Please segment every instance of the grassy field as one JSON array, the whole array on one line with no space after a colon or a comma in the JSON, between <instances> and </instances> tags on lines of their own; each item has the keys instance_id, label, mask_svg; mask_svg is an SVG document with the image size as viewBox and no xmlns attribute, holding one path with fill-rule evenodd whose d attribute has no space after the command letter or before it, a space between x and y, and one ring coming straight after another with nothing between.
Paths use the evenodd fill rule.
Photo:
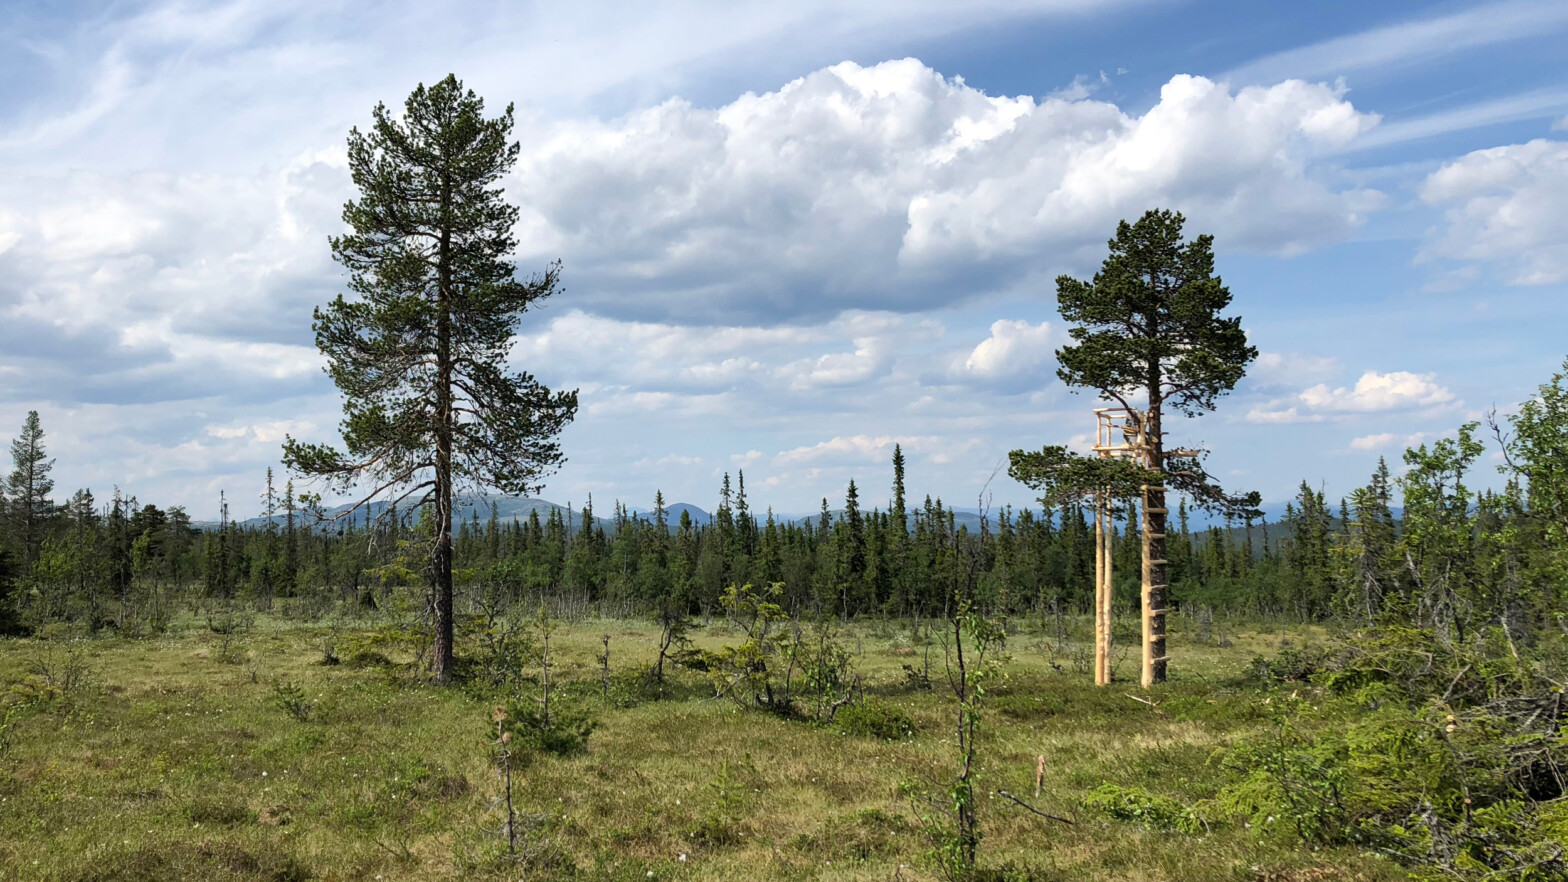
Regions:
<instances>
[{"instance_id":1,"label":"grassy field","mask_svg":"<svg viewBox=\"0 0 1568 882\"><path fill-rule=\"evenodd\" d=\"M639 621L586 621L563 628L552 641L557 705L575 707L600 721L583 754L541 758L515 773L521 856L506 856L490 715L496 697L474 689L431 687L392 667L321 664L324 639L351 644L354 630L262 618L242 634L227 638L188 618L155 640L0 640L0 691L12 691L0 718L0 878L21 880L724 879L911 880L935 878L915 802L902 795L900 783L923 775L948 780L955 767L952 693L907 687L901 665L924 663L906 624L857 625L845 634L871 698L914 722L914 736L889 742L768 715L715 698L702 674L681 670L661 697L642 686L659 631ZM1096 689L1056 642L1027 628L1009 638L1005 682L988 697L980 754L981 865L1017 867L1016 878L1167 880L1370 880L1403 878L1396 866L1352 853L1316 853L1227 824L1196 835L1152 830L1087 812L1080 801L1103 782L1140 786L1188 802L1213 795L1222 774L1210 758L1227 743L1267 723L1266 693L1242 678L1249 659L1313 637L1307 631L1239 631L1206 646L1176 634L1172 682L1136 702L1136 684ZM1041 754L1047 771L1039 808L1078 820L1076 827L1038 818L994 795L1002 789L1029 796ZM51 692L39 671L59 684L73 661L85 665L86 680ZM736 635L719 623L696 633L699 645L715 647ZM604 697L597 654L610 634L612 681ZM278 698L291 683L299 719ZM1124 679L1136 674L1130 656L1119 667Z\"/></svg>"}]
</instances>

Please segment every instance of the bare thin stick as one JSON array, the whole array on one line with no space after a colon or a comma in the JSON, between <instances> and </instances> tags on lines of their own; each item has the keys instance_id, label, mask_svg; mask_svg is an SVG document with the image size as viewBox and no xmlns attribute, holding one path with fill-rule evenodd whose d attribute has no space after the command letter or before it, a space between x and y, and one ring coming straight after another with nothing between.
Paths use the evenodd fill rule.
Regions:
<instances>
[{"instance_id":1,"label":"bare thin stick","mask_svg":"<svg viewBox=\"0 0 1568 882\"><path fill-rule=\"evenodd\" d=\"M1013 795L1006 790L997 791L999 795L1024 808L1034 814L1047 819L1057 821L1072 826L1076 826L1076 821L1044 812L1032 806Z\"/></svg>"},{"instance_id":2,"label":"bare thin stick","mask_svg":"<svg viewBox=\"0 0 1568 882\"><path fill-rule=\"evenodd\" d=\"M1165 713L1159 709L1159 702L1147 699L1136 695L1126 694L1126 697L1138 702L1146 704L1153 709L1155 713L1163 717Z\"/></svg>"}]
</instances>

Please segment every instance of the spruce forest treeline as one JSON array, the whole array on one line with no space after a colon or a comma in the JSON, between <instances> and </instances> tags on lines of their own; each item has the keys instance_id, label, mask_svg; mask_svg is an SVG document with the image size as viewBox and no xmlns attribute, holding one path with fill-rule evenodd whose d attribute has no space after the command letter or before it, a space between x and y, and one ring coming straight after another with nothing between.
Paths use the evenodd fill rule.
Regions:
<instances>
[{"instance_id":1,"label":"spruce forest treeline","mask_svg":"<svg viewBox=\"0 0 1568 882\"><path fill-rule=\"evenodd\" d=\"M1073 503L1053 510L999 508L972 527L939 498L908 503L902 451L895 447L889 509L862 510L854 480L837 510L824 499L817 519L788 523L752 507L743 478L723 480L717 508L707 523L669 516L661 493L650 513L634 513L621 503L602 521L591 508L511 519L475 514L458 525L453 572L467 598L556 599L628 612L674 606L695 613L714 613L729 585L782 583L781 604L799 615L927 617L947 614L957 588L992 615L1088 610L1092 601L1094 536L1085 509ZM1184 502L1178 509L1168 551L1173 601L1179 606L1370 623L1392 615L1463 637L1465 631L1499 624L1521 635L1552 622L1564 599L1563 431L1564 374L1559 374L1506 425L1492 427L1507 479L1501 490L1472 491L1487 432L1477 424L1405 452L1400 477L1380 460L1366 485L1335 501L1304 482L1282 521L1194 528ZM63 621L99 628L157 629L181 608L217 600L307 613L349 604L377 606L393 597L421 597L429 518L415 511L321 523L267 473L260 526L236 523L225 499L219 526L201 529L178 507L163 509L117 492L102 503L87 489L56 503L41 423L33 412L13 445L0 546L4 599L0 620L12 631ZM1120 526L1115 538L1118 608L1136 612L1140 543L1135 516Z\"/></svg>"}]
</instances>

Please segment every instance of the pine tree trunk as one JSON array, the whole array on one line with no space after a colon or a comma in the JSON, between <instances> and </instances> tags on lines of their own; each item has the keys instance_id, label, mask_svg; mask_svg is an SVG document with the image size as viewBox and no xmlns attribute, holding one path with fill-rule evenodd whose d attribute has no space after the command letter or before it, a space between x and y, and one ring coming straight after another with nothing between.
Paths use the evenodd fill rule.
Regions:
<instances>
[{"instance_id":1,"label":"pine tree trunk","mask_svg":"<svg viewBox=\"0 0 1568 882\"><path fill-rule=\"evenodd\" d=\"M436 534L432 560L434 596L434 641L432 662L434 679L440 686L451 683L454 664L454 611L452 559L452 525L453 381L450 300L450 233L443 233L440 249L438 323L436 444L435 493Z\"/></svg>"},{"instance_id":2,"label":"pine tree trunk","mask_svg":"<svg viewBox=\"0 0 1568 882\"><path fill-rule=\"evenodd\" d=\"M1168 518L1164 485L1145 485L1142 495L1142 525L1143 589L1142 593L1143 631L1143 660L1141 684L1145 688L1167 680L1166 623L1166 610L1168 598L1166 548L1166 531ZM1155 398L1151 403L1146 430L1149 459L1146 466L1163 474L1163 443L1161 425L1160 402Z\"/></svg>"},{"instance_id":3,"label":"pine tree trunk","mask_svg":"<svg viewBox=\"0 0 1568 882\"><path fill-rule=\"evenodd\" d=\"M454 659L454 605L451 532L452 496L450 476L451 448L450 435L438 442L436 493L436 537L432 560L434 599L434 640L432 660L432 671L437 684L446 685L451 682Z\"/></svg>"}]
</instances>

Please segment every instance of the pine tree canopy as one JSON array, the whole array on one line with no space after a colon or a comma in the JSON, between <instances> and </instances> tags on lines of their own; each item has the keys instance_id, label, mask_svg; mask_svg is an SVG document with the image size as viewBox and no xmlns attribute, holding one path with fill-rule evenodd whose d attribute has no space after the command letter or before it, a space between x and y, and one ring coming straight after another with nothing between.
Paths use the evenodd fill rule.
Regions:
<instances>
[{"instance_id":1,"label":"pine tree canopy","mask_svg":"<svg viewBox=\"0 0 1568 882\"><path fill-rule=\"evenodd\" d=\"M1057 278L1058 306L1075 343L1058 349L1058 375L1068 386L1092 388L1128 407L1130 394L1145 399L1151 409L1163 406L1192 416L1214 409L1216 397L1233 389L1257 354L1240 325L1240 318L1219 315L1231 303L1231 294L1214 272L1213 237L1202 234L1186 244L1181 241L1184 218L1179 212L1152 209L1135 223L1120 222L1102 267L1089 283L1064 275Z\"/></svg>"},{"instance_id":2,"label":"pine tree canopy","mask_svg":"<svg viewBox=\"0 0 1568 882\"><path fill-rule=\"evenodd\" d=\"M1217 397L1233 389L1257 354L1240 325L1240 318L1219 315L1231 303L1231 294L1214 272L1212 236L1202 235L1182 243L1183 215L1167 210L1149 210L1135 223L1121 222L1101 268L1089 283L1064 275L1057 279L1058 306L1074 342L1057 350L1058 375L1067 386L1093 389L1124 407L1146 406L1150 416L1149 432L1155 459L1147 468L1125 461L1085 459L1061 446L1011 453L1009 475L1044 494L1048 506L1100 491L1116 499L1135 495L1141 486L1165 484L1190 495L1203 508L1245 516L1256 512L1258 494L1229 495L1205 471L1199 456L1186 451L1165 451L1161 415L1166 408L1192 416L1214 409Z\"/></svg>"},{"instance_id":3,"label":"pine tree canopy","mask_svg":"<svg viewBox=\"0 0 1568 882\"><path fill-rule=\"evenodd\" d=\"M328 357L328 372L345 397L344 450L288 440L285 461L301 474L323 478L340 491L367 480L377 489L434 487L439 436L451 434L451 479L520 494L537 492L540 478L564 461L555 437L576 412L576 392L553 393L527 373L513 372L506 361L522 312L558 289L559 264L522 282L507 257L517 245L511 232L519 210L504 201L496 183L515 161L520 145L508 141L514 120L511 105L498 119L483 118L483 101L451 76L431 88L419 86L408 99L402 121L378 104L369 133L354 129L349 136L349 164L362 198L347 203L342 216L352 231L330 240L334 257L349 270L353 300L340 296L315 312L316 345Z\"/></svg>"}]
</instances>

